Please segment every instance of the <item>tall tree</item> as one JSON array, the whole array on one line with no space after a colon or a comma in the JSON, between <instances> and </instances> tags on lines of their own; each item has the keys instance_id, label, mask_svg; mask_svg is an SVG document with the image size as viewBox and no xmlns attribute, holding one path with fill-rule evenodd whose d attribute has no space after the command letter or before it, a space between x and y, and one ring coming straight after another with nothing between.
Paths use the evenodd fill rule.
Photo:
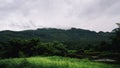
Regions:
<instances>
[{"instance_id":1,"label":"tall tree","mask_svg":"<svg viewBox=\"0 0 120 68\"><path fill-rule=\"evenodd\" d=\"M117 52L120 52L120 28L118 28L114 30L115 35L112 39L112 49Z\"/></svg>"}]
</instances>

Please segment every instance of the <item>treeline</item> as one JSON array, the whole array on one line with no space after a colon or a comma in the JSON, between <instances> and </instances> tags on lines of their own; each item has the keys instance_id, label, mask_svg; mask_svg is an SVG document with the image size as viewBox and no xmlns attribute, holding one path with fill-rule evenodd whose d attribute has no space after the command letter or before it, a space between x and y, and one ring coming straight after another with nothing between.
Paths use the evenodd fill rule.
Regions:
<instances>
[{"instance_id":1,"label":"treeline","mask_svg":"<svg viewBox=\"0 0 120 68\"><path fill-rule=\"evenodd\" d=\"M111 38L110 36L111 40L111 41L107 42L109 41L103 41L99 43L96 44L95 42L91 42L92 44L87 43L88 42L82 41L82 42L74 41L65 41L61 42L55 41L51 41L45 42L47 41L41 41L41 39L40 38L24 39L13 39L6 42L1 42L0 45L0 58L7 58L22 57L39 56L56 56L54 55L59 56L63 56L79 58L94 58L91 56L103 57L107 57L114 58L119 60L120 54L120 28L118 28L112 31L114 32L112 32L113 36ZM84 44L85 43L86 43L87 44ZM83 42L84 42L84 43L82 43Z\"/></svg>"},{"instance_id":2,"label":"treeline","mask_svg":"<svg viewBox=\"0 0 120 68\"><path fill-rule=\"evenodd\" d=\"M67 48L66 50L65 45L59 42L50 42L44 43L39 40L41 39L35 38L34 39L26 40L19 39L15 39L11 40L6 43L5 42L3 46L1 43L0 48L0 57L2 58L6 58L21 57L26 57L35 56L44 55L45 56L52 55L65 56L67 53Z\"/></svg>"},{"instance_id":3,"label":"treeline","mask_svg":"<svg viewBox=\"0 0 120 68\"><path fill-rule=\"evenodd\" d=\"M117 28L112 31L112 32L114 35L110 37L111 39L111 41L109 43L104 41L103 41L98 45L100 46L95 47L98 49L96 50L103 51L107 51L116 53L116 52L120 53L120 28Z\"/></svg>"},{"instance_id":4,"label":"treeline","mask_svg":"<svg viewBox=\"0 0 120 68\"><path fill-rule=\"evenodd\" d=\"M9 30L4 31L0 31L0 42L5 42L11 39L12 38L28 39L31 39L36 37L41 39L41 41L48 41L46 42L54 41L58 41L62 42L66 41L70 42L68 41L79 42L82 44L90 43L99 42L103 40L107 41L109 40L109 36L113 35L109 32L101 32L103 31L96 33L98 32L87 30L77 28L73 28L66 30L62 29L50 28L43 28L41 29L34 30L18 31L7 31Z\"/></svg>"}]
</instances>

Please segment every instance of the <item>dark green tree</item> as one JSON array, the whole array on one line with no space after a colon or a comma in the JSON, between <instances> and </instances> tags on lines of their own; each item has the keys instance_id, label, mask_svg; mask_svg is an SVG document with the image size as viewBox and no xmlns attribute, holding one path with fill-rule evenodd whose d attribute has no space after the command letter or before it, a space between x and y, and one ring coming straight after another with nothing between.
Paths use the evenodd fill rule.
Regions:
<instances>
[{"instance_id":1,"label":"dark green tree","mask_svg":"<svg viewBox=\"0 0 120 68\"><path fill-rule=\"evenodd\" d=\"M120 52L120 28L118 28L114 30L114 34L115 34L113 38L112 39L112 47L111 47L113 51L118 52Z\"/></svg>"}]
</instances>

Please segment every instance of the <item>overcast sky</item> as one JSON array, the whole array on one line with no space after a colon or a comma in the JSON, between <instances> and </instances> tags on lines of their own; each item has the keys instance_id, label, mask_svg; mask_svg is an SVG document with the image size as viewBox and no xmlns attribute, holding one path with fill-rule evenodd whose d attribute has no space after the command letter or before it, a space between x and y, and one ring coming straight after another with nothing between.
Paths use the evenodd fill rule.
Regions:
<instances>
[{"instance_id":1,"label":"overcast sky","mask_svg":"<svg viewBox=\"0 0 120 68\"><path fill-rule=\"evenodd\" d=\"M15 30L32 29L46 27L59 28L63 28L67 29L73 27L79 28L92 30L97 31L110 31L117 27L115 23L120 22L120 0L0 0L0 30Z\"/></svg>"}]
</instances>

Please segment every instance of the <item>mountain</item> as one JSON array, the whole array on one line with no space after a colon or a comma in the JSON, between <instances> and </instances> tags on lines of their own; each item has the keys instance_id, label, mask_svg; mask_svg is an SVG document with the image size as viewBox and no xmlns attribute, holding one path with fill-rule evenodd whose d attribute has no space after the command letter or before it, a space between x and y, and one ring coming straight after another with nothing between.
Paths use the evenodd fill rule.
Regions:
<instances>
[{"instance_id":1,"label":"mountain","mask_svg":"<svg viewBox=\"0 0 120 68\"><path fill-rule=\"evenodd\" d=\"M0 31L0 42L4 42L9 40L10 39L18 38L25 39L35 38L39 38L43 41L63 41L61 42L68 41L81 41L94 42L105 41L109 40L109 38L111 35L111 33L107 32L98 32L98 33L94 31L86 30L82 29L72 28L67 30L63 29L49 28L40 28L42 29L33 30L17 31L10 31L8 30L4 31Z\"/></svg>"}]
</instances>

